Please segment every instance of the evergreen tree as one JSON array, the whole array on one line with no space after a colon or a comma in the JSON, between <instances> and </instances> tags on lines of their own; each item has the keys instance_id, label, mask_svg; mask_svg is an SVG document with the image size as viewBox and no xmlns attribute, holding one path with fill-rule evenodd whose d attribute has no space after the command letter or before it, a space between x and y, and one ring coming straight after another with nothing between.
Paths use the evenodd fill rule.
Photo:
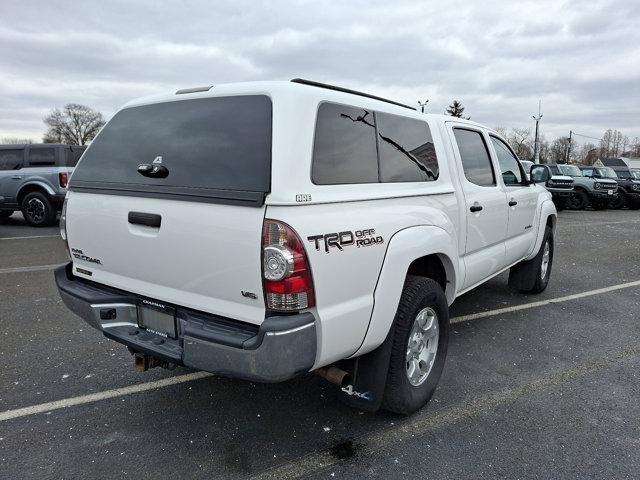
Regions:
<instances>
[{"instance_id":1,"label":"evergreen tree","mask_svg":"<svg viewBox=\"0 0 640 480\"><path fill-rule=\"evenodd\" d=\"M446 113L451 116L455 117L460 118L470 119L470 117L463 117L463 113L465 109L462 105L458 100L454 100L452 104L447 108Z\"/></svg>"}]
</instances>

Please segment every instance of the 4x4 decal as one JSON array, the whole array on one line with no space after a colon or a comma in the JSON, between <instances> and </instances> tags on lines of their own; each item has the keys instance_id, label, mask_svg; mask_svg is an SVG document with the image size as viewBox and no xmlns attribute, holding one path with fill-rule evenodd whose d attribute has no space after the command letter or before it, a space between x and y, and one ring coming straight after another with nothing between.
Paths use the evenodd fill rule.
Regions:
<instances>
[{"instance_id":1,"label":"4x4 decal","mask_svg":"<svg viewBox=\"0 0 640 480\"><path fill-rule=\"evenodd\" d=\"M361 229L363 230L335 232L310 236L306 237L309 242L313 243L316 250L320 250L323 243L325 253L329 253L332 248L336 248L341 251L346 247L354 245L359 248L381 244L385 243L383 237L375 234L375 229Z\"/></svg>"}]
</instances>

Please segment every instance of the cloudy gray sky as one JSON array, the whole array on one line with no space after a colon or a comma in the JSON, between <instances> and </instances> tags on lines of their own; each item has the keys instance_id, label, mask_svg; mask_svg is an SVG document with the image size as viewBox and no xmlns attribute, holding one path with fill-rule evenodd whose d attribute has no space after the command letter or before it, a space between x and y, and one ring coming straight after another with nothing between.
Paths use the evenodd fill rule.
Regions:
<instances>
[{"instance_id":1,"label":"cloudy gray sky","mask_svg":"<svg viewBox=\"0 0 640 480\"><path fill-rule=\"evenodd\" d=\"M44 131L42 119L50 109L71 102L85 104L101 110L108 118L130 98L204 84L303 77L368 91L415 105L418 99L430 98L428 111L441 114L454 97L461 100L472 119L493 126L532 126L531 115L537 111L538 98L543 102L543 131L548 139L572 130L599 138L605 128L617 128L630 137L640 136L640 2L636 0L550 1L353 1L175 1L50 1L2 0L0 19L0 137L27 136L39 141Z\"/></svg>"}]
</instances>

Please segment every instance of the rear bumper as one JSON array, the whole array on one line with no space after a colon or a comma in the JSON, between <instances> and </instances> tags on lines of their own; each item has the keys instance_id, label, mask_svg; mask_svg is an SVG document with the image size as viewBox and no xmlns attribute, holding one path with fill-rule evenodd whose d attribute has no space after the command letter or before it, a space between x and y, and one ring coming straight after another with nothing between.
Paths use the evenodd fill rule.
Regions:
<instances>
[{"instance_id":1,"label":"rear bumper","mask_svg":"<svg viewBox=\"0 0 640 480\"><path fill-rule=\"evenodd\" d=\"M55 278L61 298L68 308L106 336L135 350L176 364L227 376L262 382L280 382L309 371L314 366L317 347L315 317L309 312L288 316L268 317L259 327L183 308L177 307L177 339L166 338L139 328L137 322L137 305L141 297L80 279L72 274L72 263L55 269Z\"/></svg>"}]
</instances>

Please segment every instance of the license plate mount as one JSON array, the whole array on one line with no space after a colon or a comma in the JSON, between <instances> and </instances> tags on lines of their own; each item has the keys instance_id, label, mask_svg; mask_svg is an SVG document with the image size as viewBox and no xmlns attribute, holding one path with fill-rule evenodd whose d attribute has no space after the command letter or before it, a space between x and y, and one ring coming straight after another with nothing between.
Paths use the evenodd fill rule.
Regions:
<instances>
[{"instance_id":1,"label":"license plate mount","mask_svg":"<svg viewBox=\"0 0 640 480\"><path fill-rule=\"evenodd\" d=\"M175 307L165 305L154 301L142 300L138 302L137 309L138 324L140 328L146 329L148 331L164 337L176 338L176 311Z\"/></svg>"}]
</instances>

